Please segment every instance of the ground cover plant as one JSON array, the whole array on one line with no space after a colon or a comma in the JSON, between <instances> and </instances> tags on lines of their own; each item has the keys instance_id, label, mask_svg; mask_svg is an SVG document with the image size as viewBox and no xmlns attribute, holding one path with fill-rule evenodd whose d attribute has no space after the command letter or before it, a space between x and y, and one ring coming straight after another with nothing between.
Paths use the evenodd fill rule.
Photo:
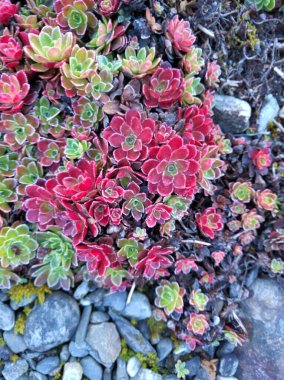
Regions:
<instances>
[{"instance_id":1,"label":"ground cover plant","mask_svg":"<svg viewBox=\"0 0 284 380\"><path fill-rule=\"evenodd\" d=\"M30 1L14 4L7 0L0 0L0 22L3 27L0 38L1 75L0 80L0 212L0 287L6 289L25 281L67 291L85 279L90 279L113 292L138 287L153 299L155 319L166 322L175 335L192 349L222 338L237 344L245 339L246 332L237 313L237 303L249 294L244 285L248 273L256 266L271 276L283 275L283 211L281 204L282 153L283 145L279 132L253 137L225 135L213 121L213 98L221 79L221 69L217 61L206 56L185 14L173 12L170 2L115 0L103 1L83 0ZM275 7L272 1L249 1L245 9L270 11ZM133 14L140 15L135 23Z\"/></svg>"}]
</instances>

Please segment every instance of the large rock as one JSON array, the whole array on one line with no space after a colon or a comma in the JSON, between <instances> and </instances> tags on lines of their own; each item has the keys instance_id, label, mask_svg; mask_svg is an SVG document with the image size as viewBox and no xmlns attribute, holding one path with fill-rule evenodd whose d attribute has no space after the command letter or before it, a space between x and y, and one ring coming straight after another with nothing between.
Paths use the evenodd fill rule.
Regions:
<instances>
[{"instance_id":1,"label":"large rock","mask_svg":"<svg viewBox=\"0 0 284 380\"><path fill-rule=\"evenodd\" d=\"M111 367L111 365L115 362L119 355L121 350L120 337L117 331L115 324L110 322L105 322L103 323L89 326L86 338L86 341L93 351L98 355L97 359L104 365L107 367Z\"/></svg>"},{"instance_id":2,"label":"large rock","mask_svg":"<svg viewBox=\"0 0 284 380\"><path fill-rule=\"evenodd\" d=\"M268 279L257 279L252 287L254 295L242 304L242 313L240 316L244 322L249 333L249 342L243 343L243 345L237 349L239 364L238 370L235 376L240 380L246 380L250 379L257 380L283 380L284 368L284 362L283 358L284 354L284 282Z\"/></svg>"},{"instance_id":3,"label":"large rock","mask_svg":"<svg viewBox=\"0 0 284 380\"><path fill-rule=\"evenodd\" d=\"M110 309L109 313L111 317L115 323L118 329L120 334L125 340L127 344L132 350L136 352L140 352L145 355L149 353L157 353L152 346L144 337L139 330L134 327L128 320L120 316L116 313Z\"/></svg>"},{"instance_id":4,"label":"large rock","mask_svg":"<svg viewBox=\"0 0 284 380\"><path fill-rule=\"evenodd\" d=\"M236 98L232 96L220 95L215 95L214 102L214 114L213 118L215 123L220 125L221 129L225 133L239 134L244 132L248 128L251 115L251 107L246 101Z\"/></svg>"},{"instance_id":5,"label":"large rock","mask_svg":"<svg viewBox=\"0 0 284 380\"><path fill-rule=\"evenodd\" d=\"M80 317L80 313L78 305L75 300L68 295L62 292L56 292L47 297L43 304L37 304L30 314L27 319L24 337L28 349L39 352L45 352L70 340L75 333Z\"/></svg>"}]
</instances>

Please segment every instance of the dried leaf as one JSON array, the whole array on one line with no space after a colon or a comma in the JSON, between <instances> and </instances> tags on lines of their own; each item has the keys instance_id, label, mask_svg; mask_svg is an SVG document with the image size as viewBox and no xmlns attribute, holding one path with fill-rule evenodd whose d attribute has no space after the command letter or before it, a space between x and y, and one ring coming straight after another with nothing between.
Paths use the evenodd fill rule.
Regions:
<instances>
[{"instance_id":1,"label":"dried leaf","mask_svg":"<svg viewBox=\"0 0 284 380\"><path fill-rule=\"evenodd\" d=\"M154 16L151 13L149 9L150 8L146 8L146 17L148 24L153 32L156 33L161 33L162 29L162 28L161 24L157 23Z\"/></svg>"}]
</instances>

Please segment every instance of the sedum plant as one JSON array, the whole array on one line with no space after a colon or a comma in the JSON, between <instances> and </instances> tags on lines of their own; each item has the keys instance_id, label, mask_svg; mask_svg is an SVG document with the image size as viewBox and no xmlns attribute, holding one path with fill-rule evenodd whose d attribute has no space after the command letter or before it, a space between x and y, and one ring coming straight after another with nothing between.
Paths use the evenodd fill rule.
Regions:
<instances>
[{"instance_id":1,"label":"sedum plant","mask_svg":"<svg viewBox=\"0 0 284 380\"><path fill-rule=\"evenodd\" d=\"M256 9L258 11L263 11L261 10L268 11L272 11L275 7L275 0L245 0L245 5L253 5Z\"/></svg>"},{"instance_id":2,"label":"sedum plant","mask_svg":"<svg viewBox=\"0 0 284 380\"><path fill-rule=\"evenodd\" d=\"M174 312L181 313L183 310L183 297L185 293L184 289L179 287L179 284L176 282L170 282L166 280L162 280L161 285L156 288L156 297L155 302L156 306L163 308L166 314L169 315Z\"/></svg>"}]
</instances>

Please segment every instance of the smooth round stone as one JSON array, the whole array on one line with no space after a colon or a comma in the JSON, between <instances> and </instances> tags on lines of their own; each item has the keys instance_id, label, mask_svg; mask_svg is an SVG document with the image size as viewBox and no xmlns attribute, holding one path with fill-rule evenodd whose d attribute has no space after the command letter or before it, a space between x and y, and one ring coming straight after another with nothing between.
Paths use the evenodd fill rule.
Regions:
<instances>
[{"instance_id":1,"label":"smooth round stone","mask_svg":"<svg viewBox=\"0 0 284 380\"><path fill-rule=\"evenodd\" d=\"M140 369L141 368L141 364L139 360L135 357L132 357L128 360L127 365L127 373L128 373L130 377L132 377L136 376L136 375Z\"/></svg>"},{"instance_id":2,"label":"smooth round stone","mask_svg":"<svg viewBox=\"0 0 284 380\"><path fill-rule=\"evenodd\" d=\"M4 332L3 337L7 345L11 350L12 351L17 354L25 351L27 347L25 343L24 339L22 335L16 334L12 331L8 331Z\"/></svg>"},{"instance_id":3,"label":"smooth round stone","mask_svg":"<svg viewBox=\"0 0 284 380\"><path fill-rule=\"evenodd\" d=\"M53 371L58 368L60 362L58 357L56 356L51 356L43 359L38 363L36 367L36 371L40 373L45 375L49 375L52 374Z\"/></svg>"},{"instance_id":4,"label":"smooth round stone","mask_svg":"<svg viewBox=\"0 0 284 380\"><path fill-rule=\"evenodd\" d=\"M63 376L62 380L81 380L83 375L83 369L80 363L76 362L69 362L64 365L64 369Z\"/></svg>"},{"instance_id":5,"label":"smooth round stone","mask_svg":"<svg viewBox=\"0 0 284 380\"><path fill-rule=\"evenodd\" d=\"M89 356L88 356L84 358L80 361L83 371L84 376L90 380L102 380L103 376L103 371L101 365L96 362L96 360Z\"/></svg>"},{"instance_id":6,"label":"smooth round stone","mask_svg":"<svg viewBox=\"0 0 284 380\"><path fill-rule=\"evenodd\" d=\"M89 283L87 281L83 281L76 289L73 295L73 297L77 300L79 300L86 296L89 292L90 290Z\"/></svg>"},{"instance_id":7,"label":"smooth round stone","mask_svg":"<svg viewBox=\"0 0 284 380\"><path fill-rule=\"evenodd\" d=\"M148 318L150 318L152 314L151 307L151 306L147 297L145 294L134 292L131 299L131 302L125 306L125 307L121 312L122 315L131 319L142 320Z\"/></svg>"},{"instance_id":8,"label":"smooth round stone","mask_svg":"<svg viewBox=\"0 0 284 380\"><path fill-rule=\"evenodd\" d=\"M220 374L223 376L228 376L226 377L232 376L236 373L239 363L239 361L236 355L237 354L232 353L231 354L227 354L222 357L220 361L219 370Z\"/></svg>"},{"instance_id":9,"label":"smooth round stone","mask_svg":"<svg viewBox=\"0 0 284 380\"><path fill-rule=\"evenodd\" d=\"M18 380L22 375L26 374L29 368L28 363L27 361L23 359L19 359L18 361L6 363L2 372L3 377L4 375L5 380Z\"/></svg>"},{"instance_id":10,"label":"smooth round stone","mask_svg":"<svg viewBox=\"0 0 284 380\"><path fill-rule=\"evenodd\" d=\"M15 314L13 310L8 306L5 304L1 302L0 303L0 330L8 331L12 329L14 327L15 321Z\"/></svg>"},{"instance_id":11,"label":"smooth round stone","mask_svg":"<svg viewBox=\"0 0 284 380\"><path fill-rule=\"evenodd\" d=\"M110 318L108 314L104 312L98 311L94 311L91 315L90 323L96 324L109 321Z\"/></svg>"},{"instance_id":12,"label":"smooth round stone","mask_svg":"<svg viewBox=\"0 0 284 380\"><path fill-rule=\"evenodd\" d=\"M157 351L159 359L162 360L166 358L169 355L173 348L173 344L171 339L169 338L162 338L157 345Z\"/></svg>"},{"instance_id":13,"label":"smooth round stone","mask_svg":"<svg viewBox=\"0 0 284 380\"><path fill-rule=\"evenodd\" d=\"M46 375L41 374L35 371L33 371L29 373L29 380L46 380L48 379Z\"/></svg>"},{"instance_id":14,"label":"smooth round stone","mask_svg":"<svg viewBox=\"0 0 284 380\"><path fill-rule=\"evenodd\" d=\"M154 372L149 369L141 368L135 377L134 377L130 380L163 380L163 378L161 375Z\"/></svg>"},{"instance_id":15,"label":"smooth round stone","mask_svg":"<svg viewBox=\"0 0 284 380\"><path fill-rule=\"evenodd\" d=\"M70 340L74 334L78 325L80 317L80 311L77 302L71 297L65 293L61 292L55 292L47 297L43 304L37 304L29 315L27 319L25 330L24 339L27 346L31 351L44 352L60 345Z\"/></svg>"},{"instance_id":16,"label":"smooth round stone","mask_svg":"<svg viewBox=\"0 0 284 380\"><path fill-rule=\"evenodd\" d=\"M217 357L221 358L222 357L227 354L229 354L233 352L235 350L236 346L233 344L229 342L225 342L218 348L217 353Z\"/></svg>"}]
</instances>

